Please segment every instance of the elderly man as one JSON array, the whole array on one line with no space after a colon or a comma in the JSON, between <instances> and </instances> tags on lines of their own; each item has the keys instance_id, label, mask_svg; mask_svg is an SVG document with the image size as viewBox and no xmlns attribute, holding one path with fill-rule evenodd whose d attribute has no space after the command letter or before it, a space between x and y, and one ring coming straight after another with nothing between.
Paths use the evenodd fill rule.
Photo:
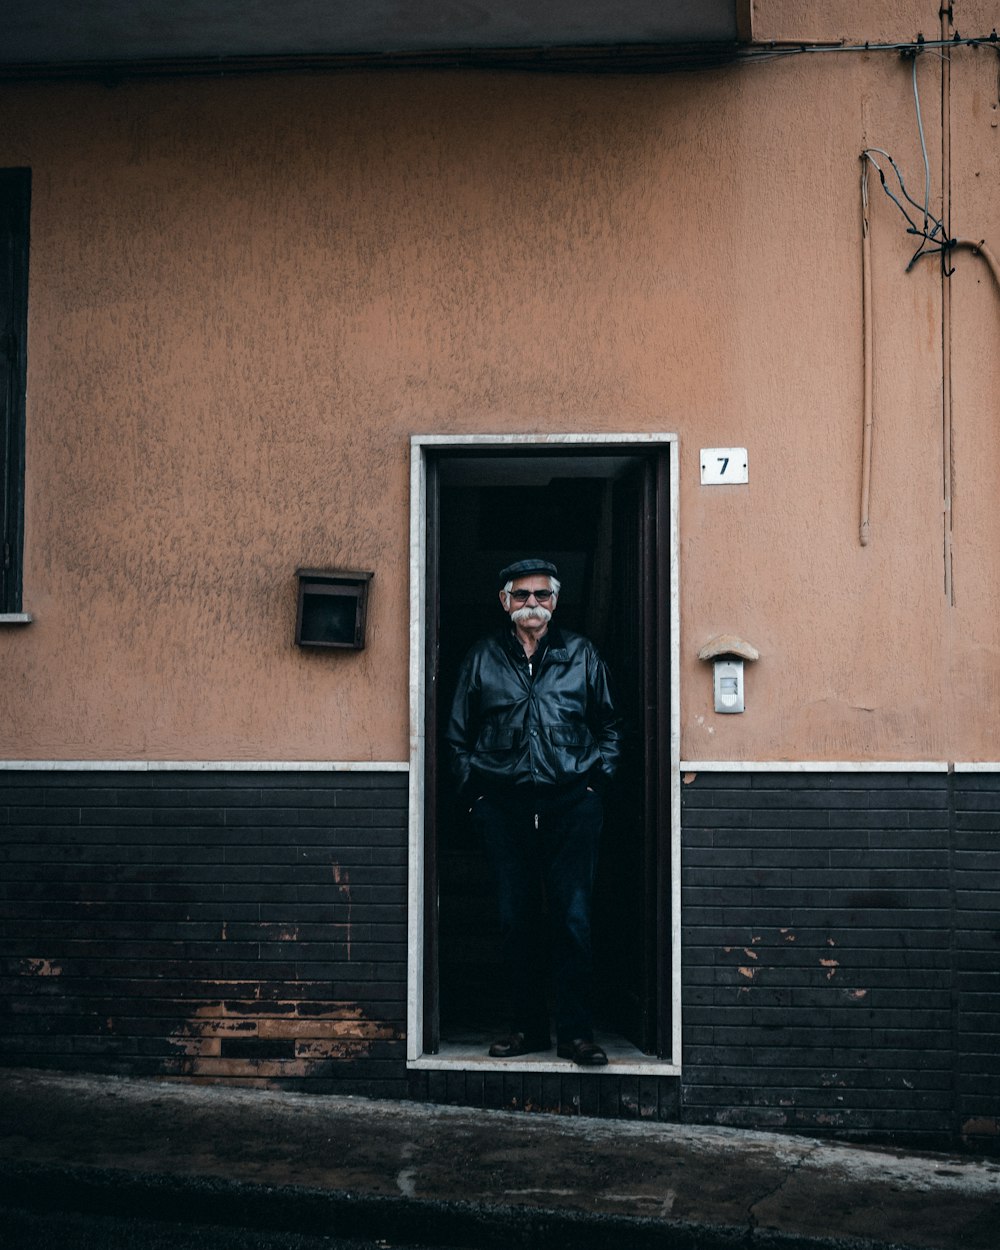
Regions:
<instances>
[{"instance_id":1,"label":"elderly man","mask_svg":"<svg viewBox=\"0 0 1000 1250\"><path fill-rule=\"evenodd\" d=\"M551 1049L544 911L549 917L558 1055L585 1067L607 1064L606 1053L594 1043L590 998L591 962L591 902L603 816L601 792L615 771L621 750L620 729L611 698L606 667L589 640L551 625L560 590L556 566L540 558L514 562L500 572L500 602L509 619L505 628L475 644L463 662L446 733L456 781L486 848L496 877L503 959L510 993L510 1032L490 1046L490 1056L507 1059Z\"/></svg>"}]
</instances>

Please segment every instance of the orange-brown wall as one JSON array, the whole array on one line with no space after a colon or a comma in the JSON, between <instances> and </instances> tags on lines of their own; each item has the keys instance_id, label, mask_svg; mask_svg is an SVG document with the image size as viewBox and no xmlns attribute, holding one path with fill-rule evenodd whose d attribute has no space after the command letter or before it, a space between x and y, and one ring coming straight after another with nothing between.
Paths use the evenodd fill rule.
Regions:
<instances>
[{"instance_id":1,"label":"orange-brown wall","mask_svg":"<svg viewBox=\"0 0 1000 1250\"><path fill-rule=\"evenodd\" d=\"M708 72L638 77L429 72L5 85L0 91L0 165L33 168L24 593L31 626L0 629L0 758L400 760L407 756L408 438L414 433L677 431L681 447L681 753L686 759L998 759L994 725L1000 679L997 409L1000 296L983 261L965 252L952 260L954 603L944 591L941 272L933 258L904 273L915 242L872 180L876 376L870 546L858 545L862 403L860 149L887 148L920 195L924 184L908 61L888 52L797 56ZM951 56L952 230L1000 244L997 60L993 50L956 49ZM307 654L292 646L296 566L374 568L368 650L360 654ZM907 39L937 34L939 5L909 1L879 7L756 3L758 37ZM747 677L747 714L717 717L699 647L717 632L740 633L762 651ZM941 59L927 54L917 65L936 213L941 211ZM700 447L747 445L749 486L701 488ZM989 33L991 5L955 3L961 33Z\"/></svg>"}]
</instances>

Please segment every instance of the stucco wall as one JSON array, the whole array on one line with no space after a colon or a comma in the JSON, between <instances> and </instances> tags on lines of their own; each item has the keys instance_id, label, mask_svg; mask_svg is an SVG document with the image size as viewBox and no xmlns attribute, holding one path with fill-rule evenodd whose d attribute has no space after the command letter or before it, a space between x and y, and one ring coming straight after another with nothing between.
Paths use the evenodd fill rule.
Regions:
<instances>
[{"instance_id":1,"label":"stucco wall","mask_svg":"<svg viewBox=\"0 0 1000 1250\"><path fill-rule=\"evenodd\" d=\"M1000 298L981 259L961 254L952 281L954 604L944 592L941 279L935 259L903 272L915 245L896 210L872 182L876 395L870 547L858 545L862 387L859 153L866 144L888 149L918 193L924 184L908 62L890 53L799 56L704 73L636 77L421 73L8 85L0 96L0 164L33 167L24 594L33 625L0 631L0 756L9 758L404 759L407 753L408 439L413 432L677 431L681 449L682 755L687 758L996 759L992 716L1000 684L995 429ZM991 49L952 53L953 229L1000 243L996 57ZM374 568L368 649L360 655L306 654L292 646L296 566ZM715 717L699 646L717 632L739 632L760 648L743 717ZM928 54L917 66L936 213L941 205L941 60ZM750 485L708 490L697 481L700 446L747 445ZM873 38L934 35L938 6L901 2L880 15ZM962 32L991 24L984 4L960 6ZM780 37L782 6L773 5L768 37Z\"/></svg>"}]
</instances>

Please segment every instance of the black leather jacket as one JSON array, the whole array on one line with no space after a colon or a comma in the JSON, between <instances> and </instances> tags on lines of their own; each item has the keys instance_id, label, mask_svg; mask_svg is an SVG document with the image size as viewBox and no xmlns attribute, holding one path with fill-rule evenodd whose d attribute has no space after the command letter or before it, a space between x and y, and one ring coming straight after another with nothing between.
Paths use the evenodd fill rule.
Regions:
<instances>
[{"instance_id":1,"label":"black leather jacket","mask_svg":"<svg viewBox=\"0 0 1000 1250\"><path fill-rule=\"evenodd\" d=\"M581 636L549 626L533 677L521 645L510 627L475 644L463 661L445 735L455 779L462 797L518 785L566 786L584 782L598 790L614 775L621 751L621 728L612 703L606 666L592 643Z\"/></svg>"}]
</instances>

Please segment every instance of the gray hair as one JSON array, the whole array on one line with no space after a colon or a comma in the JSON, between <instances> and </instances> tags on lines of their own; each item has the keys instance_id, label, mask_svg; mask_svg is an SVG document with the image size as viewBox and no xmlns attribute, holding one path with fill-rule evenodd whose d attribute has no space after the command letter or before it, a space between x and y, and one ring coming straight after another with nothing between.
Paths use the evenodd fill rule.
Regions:
<instances>
[{"instance_id":1,"label":"gray hair","mask_svg":"<svg viewBox=\"0 0 1000 1250\"><path fill-rule=\"evenodd\" d=\"M552 576L547 576L550 588L554 597L557 599L561 588L561 582L556 578ZM504 596L505 607L509 606L510 598L510 593L513 587L513 579L506 582L501 592Z\"/></svg>"}]
</instances>

